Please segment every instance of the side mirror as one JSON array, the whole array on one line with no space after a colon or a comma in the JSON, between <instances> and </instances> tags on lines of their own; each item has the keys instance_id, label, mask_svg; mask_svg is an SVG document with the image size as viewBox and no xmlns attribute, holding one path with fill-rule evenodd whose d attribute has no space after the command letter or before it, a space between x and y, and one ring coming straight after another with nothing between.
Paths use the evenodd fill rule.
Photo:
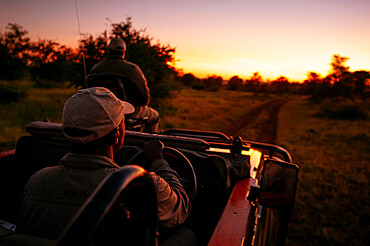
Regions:
<instances>
[{"instance_id":1,"label":"side mirror","mask_svg":"<svg viewBox=\"0 0 370 246\"><path fill-rule=\"evenodd\" d=\"M285 162L277 159L269 158L265 159L260 182L259 181L260 189L259 198L259 202L262 206L279 210L292 209L294 204L295 198L298 179L298 174L299 168L296 164L290 163Z\"/></svg>"}]
</instances>

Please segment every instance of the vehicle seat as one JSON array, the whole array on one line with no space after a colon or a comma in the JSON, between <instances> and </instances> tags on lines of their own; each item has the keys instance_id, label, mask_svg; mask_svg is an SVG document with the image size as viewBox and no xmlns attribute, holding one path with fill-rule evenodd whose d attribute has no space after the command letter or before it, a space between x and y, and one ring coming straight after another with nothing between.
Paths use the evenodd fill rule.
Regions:
<instances>
[{"instance_id":1,"label":"vehicle seat","mask_svg":"<svg viewBox=\"0 0 370 246\"><path fill-rule=\"evenodd\" d=\"M19 233L0 227L0 246L37 246L72 245L157 245L157 201L155 189L151 179L148 173L140 167L131 165L120 168L106 177L96 189L95 191L79 210L56 241Z\"/></svg>"},{"instance_id":2,"label":"vehicle seat","mask_svg":"<svg viewBox=\"0 0 370 246\"><path fill-rule=\"evenodd\" d=\"M56 241L54 240L47 239L29 235L18 233L12 233L4 236L0 237L0 246L56 246Z\"/></svg>"},{"instance_id":3,"label":"vehicle seat","mask_svg":"<svg viewBox=\"0 0 370 246\"><path fill-rule=\"evenodd\" d=\"M37 171L43 168L58 165L61 158L66 154L70 152L70 145L66 142L63 143L50 140L46 138L42 138L35 136L29 135L31 136L22 136L17 142L15 155L18 163L24 172L31 174L31 175Z\"/></svg>"},{"instance_id":4,"label":"vehicle seat","mask_svg":"<svg viewBox=\"0 0 370 246\"><path fill-rule=\"evenodd\" d=\"M103 87L107 88L113 92L119 99L126 101L128 100L126 95L124 83L124 79L121 77L110 74L91 74L87 76L87 86L90 87Z\"/></svg>"},{"instance_id":5,"label":"vehicle seat","mask_svg":"<svg viewBox=\"0 0 370 246\"><path fill-rule=\"evenodd\" d=\"M0 208L5 209L6 213L1 212L1 218L12 223L16 223L19 206L19 200L21 192L29 178L36 172L41 169L46 167L58 165L60 160L65 154L69 152L69 144L60 142L52 141L46 138L41 138L37 136L30 135L21 137L17 142L16 146L14 162L6 169L7 174L1 174L1 184L5 184L1 189L1 194L6 194L6 199L1 200Z\"/></svg>"},{"instance_id":6,"label":"vehicle seat","mask_svg":"<svg viewBox=\"0 0 370 246\"><path fill-rule=\"evenodd\" d=\"M61 234L57 240L57 245L156 245L157 241L156 233L158 220L157 215L157 198L153 183L149 175L143 168L133 165L128 165L121 168L112 173L102 181L100 185L80 209Z\"/></svg>"},{"instance_id":7,"label":"vehicle seat","mask_svg":"<svg viewBox=\"0 0 370 246\"><path fill-rule=\"evenodd\" d=\"M42 238L34 236L14 232L13 230L7 229L3 227L0 224L0 246L52 246L56 245L56 241Z\"/></svg>"}]
</instances>

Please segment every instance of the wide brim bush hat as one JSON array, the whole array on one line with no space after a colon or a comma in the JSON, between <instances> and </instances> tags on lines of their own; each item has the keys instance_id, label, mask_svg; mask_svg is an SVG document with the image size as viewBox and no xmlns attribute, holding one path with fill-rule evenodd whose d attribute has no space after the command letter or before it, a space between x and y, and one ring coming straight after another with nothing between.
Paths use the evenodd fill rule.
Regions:
<instances>
[{"instance_id":1,"label":"wide brim bush hat","mask_svg":"<svg viewBox=\"0 0 370 246\"><path fill-rule=\"evenodd\" d=\"M118 99L109 89L102 87L93 87L91 88L81 89L67 100L64 105L62 121L62 129L65 136L69 141L79 143L87 143L99 139L109 133L118 126L124 118L124 114L132 114L136 109L129 103Z\"/></svg>"}]
</instances>

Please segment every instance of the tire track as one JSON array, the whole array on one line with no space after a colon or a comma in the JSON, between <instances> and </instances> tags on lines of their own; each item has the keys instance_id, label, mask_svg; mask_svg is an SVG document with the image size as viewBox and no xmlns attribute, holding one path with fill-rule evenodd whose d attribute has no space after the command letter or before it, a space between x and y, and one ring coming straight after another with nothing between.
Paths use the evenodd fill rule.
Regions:
<instances>
[{"instance_id":1,"label":"tire track","mask_svg":"<svg viewBox=\"0 0 370 246\"><path fill-rule=\"evenodd\" d=\"M253 122L262 112L266 112L268 115L267 119L261 123L258 127L260 134L255 141L263 142L268 143L275 143L278 125L278 115L282 106L290 100L284 99L277 99L268 102L257 107L251 110L244 115L221 130L223 132L227 135L234 136L243 128L251 126Z\"/></svg>"}]
</instances>

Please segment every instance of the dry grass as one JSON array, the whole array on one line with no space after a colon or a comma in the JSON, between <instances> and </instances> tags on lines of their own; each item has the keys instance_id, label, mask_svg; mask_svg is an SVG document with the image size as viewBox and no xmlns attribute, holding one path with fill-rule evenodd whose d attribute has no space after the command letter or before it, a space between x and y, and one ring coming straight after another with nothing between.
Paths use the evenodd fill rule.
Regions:
<instances>
[{"instance_id":1,"label":"dry grass","mask_svg":"<svg viewBox=\"0 0 370 246\"><path fill-rule=\"evenodd\" d=\"M271 99L272 98L260 97L256 97L247 92L239 92L223 90L215 92L198 91L190 89L184 89L171 100L166 106L171 108L171 112L161 116L160 129L175 128L179 128L205 130L220 130L234 120L236 120L251 109Z\"/></svg>"},{"instance_id":2,"label":"dry grass","mask_svg":"<svg viewBox=\"0 0 370 246\"><path fill-rule=\"evenodd\" d=\"M293 157L294 161L300 165L300 174L296 204L290 225L288 239L289 245L366 245L367 234L370 230L369 223L370 208L368 199L369 189L370 137L370 121L353 121L317 118L313 116L320 110L319 106L311 105L302 97L287 104L282 110L280 114L278 137L277 142L289 150Z\"/></svg>"},{"instance_id":3,"label":"dry grass","mask_svg":"<svg viewBox=\"0 0 370 246\"><path fill-rule=\"evenodd\" d=\"M7 150L15 147L16 142L19 137L27 134L25 130L26 124L36 120L40 120L49 119L54 122L61 122L62 111L65 100L77 90L74 89L30 89L27 94L29 95L23 100L6 104L0 104L0 151Z\"/></svg>"}]
</instances>

